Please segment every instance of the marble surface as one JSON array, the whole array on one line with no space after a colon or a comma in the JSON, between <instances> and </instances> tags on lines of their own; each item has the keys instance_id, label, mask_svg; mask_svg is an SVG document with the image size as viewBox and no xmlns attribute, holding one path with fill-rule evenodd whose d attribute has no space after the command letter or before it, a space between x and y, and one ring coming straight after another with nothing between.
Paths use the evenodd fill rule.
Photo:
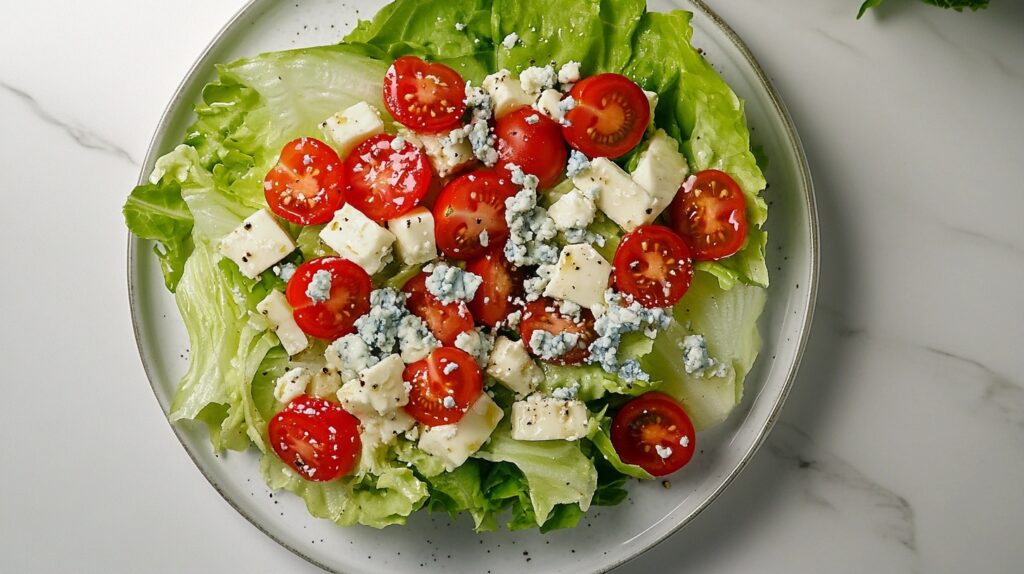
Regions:
<instances>
[{"instance_id":1,"label":"marble surface","mask_svg":"<svg viewBox=\"0 0 1024 574\"><path fill-rule=\"evenodd\" d=\"M853 18L860 0L708 0L746 40L779 88L803 137L816 185L822 232L822 274L817 315L804 366L778 426L746 472L697 521L619 572L1019 572L1024 559L1020 535L1024 522L1024 286L1024 111L1024 3L996 0L990 11L957 15L904 0L892 0L859 22ZM316 572L314 568L268 540L224 503L193 466L158 411L134 350L124 279L125 231L118 213L163 107L192 61L243 0L149 2L106 1L26 3L0 25L0 165L4 167L0 220L2 388L7 399L0 422L0 570L11 572Z\"/></svg>"}]
</instances>

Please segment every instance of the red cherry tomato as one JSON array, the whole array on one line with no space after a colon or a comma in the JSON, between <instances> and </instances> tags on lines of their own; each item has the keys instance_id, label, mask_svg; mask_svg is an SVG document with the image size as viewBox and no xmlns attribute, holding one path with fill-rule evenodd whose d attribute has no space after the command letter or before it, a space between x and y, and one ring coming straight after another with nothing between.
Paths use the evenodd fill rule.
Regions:
<instances>
[{"instance_id":1,"label":"red cherry tomato","mask_svg":"<svg viewBox=\"0 0 1024 574\"><path fill-rule=\"evenodd\" d=\"M303 137L290 142L283 147L277 164L267 174L264 181L265 198L272 211L287 221L303 225L317 225L330 221L334 212L342 205L342 192L345 181L342 163L335 151L322 141L312 138Z\"/></svg>"},{"instance_id":2,"label":"red cherry tomato","mask_svg":"<svg viewBox=\"0 0 1024 574\"><path fill-rule=\"evenodd\" d=\"M474 298L468 305L473 317L480 323L493 327L505 319L516 307L512 300L522 295L523 275L504 257L502 245L496 245L486 254L467 263L466 270L481 277L483 281Z\"/></svg>"},{"instance_id":3,"label":"red cherry tomato","mask_svg":"<svg viewBox=\"0 0 1024 574\"><path fill-rule=\"evenodd\" d=\"M616 251L613 262L613 274L615 286L619 291L629 294L642 305L649 308L674 306L689 289L693 273L689 250L683 239L667 228L655 225L646 225L636 228L625 236Z\"/></svg>"},{"instance_id":4,"label":"red cherry tomato","mask_svg":"<svg viewBox=\"0 0 1024 574\"><path fill-rule=\"evenodd\" d=\"M301 396L292 401L271 419L268 425L268 440L275 453L290 467L305 479L313 481L329 481L349 473L354 467L362 448L358 430L358 420L337 404L312 396Z\"/></svg>"},{"instance_id":5,"label":"red cherry tomato","mask_svg":"<svg viewBox=\"0 0 1024 574\"><path fill-rule=\"evenodd\" d=\"M694 428L689 417L681 405L668 395L658 392L650 392L628 401L614 418L611 430L611 438L613 445L623 462L640 466L654 476L662 476L675 472L687 464L694 454L696 441Z\"/></svg>"},{"instance_id":6,"label":"red cherry tomato","mask_svg":"<svg viewBox=\"0 0 1024 574\"><path fill-rule=\"evenodd\" d=\"M355 148L346 159L344 167L347 181L345 200L370 218L380 223L414 209L422 200L430 187L432 172L426 155L417 147L407 144L399 150L393 149L392 143L396 136L380 134L365 141Z\"/></svg>"},{"instance_id":7,"label":"red cherry tomato","mask_svg":"<svg viewBox=\"0 0 1024 574\"><path fill-rule=\"evenodd\" d=\"M383 96L386 108L399 123L417 132L424 133L437 133L457 127L465 111L465 83L459 74L450 67L438 63L430 64L415 56L402 56L394 62L385 75Z\"/></svg>"},{"instance_id":8,"label":"red cherry tomato","mask_svg":"<svg viewBox=\"0 0 1024 574\"><path fill-rule=\"evenodd\" d=\"M516 164L526 173L539 177L539 189L546 189L552 187L562 179L567 164L567 152L560 126L554 121L530 107L526 106L504 116L496 122L495 130L499 160L498 165L503 167L508 163Z\"/></svg>"},{"instance_id":9,"label":"red cherry tomato","mask_svg":"<svg viewBox=\"0 0 1024 574\"><path fill-rule=\"evenodd\" d=\"M488 170L478 170L455 179L442 190L433 207L437 245L444 255L450 258L466 260L484 255L491 245L503 245L507 238L509 231L505 216L505 201L516 194L518 190L512 183L507 173Z\"/></svg>"},{"instance_id":10,"label":"red cherry tomato","mask_svg":"<svg viewBox=\"0 0 1024 574\"><path fill-rule=\"evenodd\" d=\"M402 290L407 296L406 305L410 312L424 320L428 327L437 339L445 346L453 346L458 335L474 328L474 319L465 302L459 301L447 304L443 303L427 291L425 281L428 274L423 272L406 283Z\"/></svg>"},{"instance_id":11,"label":"red cherry tomato","mask_svg":"<svg viewBox=\"0 0 1024 574\"><path fill-rule=\"evenodd\" d=\"M478 398L482 392L482 373L474 358L462 350L452 347L443 347L433 350L427 358L407 366L403 374L403 380L411 384L408 403L404 408L408 414L426 426L435 426L457 423Z\"/></svg>"},{"instance_id":12,"label":"red cherry tomato","mask_svg":"<svg viewBox=\"0 0 1024 574\"><path fill-rule=\"evenodd\" d=\"M562 128L566 139L572 147L590 157L606 157L614 159L627 153L640 142L650 122L651 112L649 103L642 89L630 79L618 74L606 73L589 77L575 84L570 93L577 105L565 115L571 124Z\"/></svg>"},{"instance_id":13,"label":"red cherry tomato","mask_svg":"<svg viewBox=\"0 0 1024 574\"><path fill-rule=\"evenodd\" d=\"M589 310L581 309L581 319L578 323L571 317L561 314L555 301L547 298L541 298L526 305L520 325L520 332L523 342L532 353L530 342L535 331L542 330L555 335L563 332L578 333L580 337L577 347L559 358L547 361L555 364L566 365L578 364L590 357L588 347L597 337L594 327L594 320Z\"/></svg>"},{"instance_id":14,"label":"red cherry tomato","mask_svg":"<svg viewBox=\"0 0 1024 574\"><path fill-rule=\"evenodd\" d=\"M370 310L369 296L372 289L370 276L357 264L339 257L324 257L305 262L297 268L287 285L285 295L293 310L293 315L300 328L307 334L321 339L332 340L353 332L355 320ZM323 280L324 273L329 274L330 286L326 293L311 282Z\"/></svg>"},{"instance_id":15,"label":"red cherry tomato","mask_svg":"<svg viewBox=\"0 0 1024 574\"><path fill-rule=\"evenodd\" d=\"M674 200L670 209L673 226L677 233L688 241L694 260L709 261L721 259L734 254L742 247L747 235L746 203L739 185L726 173L716 170L706 170L696 174L696 180L688 190L685 184Z\"/></svg>"}]
</instances>

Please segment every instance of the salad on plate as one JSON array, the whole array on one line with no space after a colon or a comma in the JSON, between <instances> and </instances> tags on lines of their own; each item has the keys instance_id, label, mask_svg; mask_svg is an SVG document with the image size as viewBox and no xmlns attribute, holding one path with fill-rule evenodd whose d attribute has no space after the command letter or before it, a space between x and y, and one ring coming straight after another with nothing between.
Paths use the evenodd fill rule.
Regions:
<instances>
[{"instance_id":1,"label":"salad on plate","mask_svg":"<svg viewBox=\"0 0 1024 574\"><path fill-rule=\"evenodd\" d=\"M742 103L692 43L689 12L648 13L643 0L580 0L570 7L540 0L398 0L360 24L339 44L264 54L217 67L218 79L206 86L183 144L157 160L148 182L133 190L123 210L129 229L138 237L153 240L167 288L173 292L190 338L189 367L180 383L168 417L206 424L214 450L258 450L267 484L302 496L311 514L345 525L402 525L417 509L470 515L477 530L574 527L592 505L616 505L627 497L626 482L686 472L703 430L722 422L743 397L743 382L761 346L756 323L766 298L764 179L752 153Z\"/></svg>"}]
</instances>

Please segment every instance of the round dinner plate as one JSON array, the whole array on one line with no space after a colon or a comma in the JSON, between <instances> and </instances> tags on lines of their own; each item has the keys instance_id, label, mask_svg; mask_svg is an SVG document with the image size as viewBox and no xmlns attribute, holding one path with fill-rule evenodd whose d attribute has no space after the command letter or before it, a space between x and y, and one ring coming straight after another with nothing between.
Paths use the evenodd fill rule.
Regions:
<instances>
[{"instance_id":1,"label":"round dinner plate","mask_svg":"<svg viewBox=\"0 0 1024 574\"><path fill-rule=\"evenodd\" d=\"M440 513L415 512L405 527L390 527L382 531L364 527L341 528L310 516L300 499L288 493L270 494L259 472L258 458L253 451L214 456L205 430L198 425L178 424L172 428L197 466L228 503L273 540L325 570L344 573L407 572L443 567L469 572L514 572L526 567L547 571L604 572L644 552L692 520L732 482L767 436L792 385L808 333L814 305L818 262L817 225L811 181L799 138L780 99L761 68L734 32L699 0L650 1L650 10L686 9L694 13L694 42L745 102L753 143L771 159L765 174L771 185L764 196L770 204L768 261L772 279L767 304L760 326L764 348L747 378L744 399L724 424L700 434L700 451L684 472L672 478L672 489L664 489L660 481L629 481L630 497L617 507L593 507L577 528L541 535L538 531L474 533L468 516L455 521ZM255 0L247 5L222 29L183 80L157 128L139 178L146 181L156 159L181 142L203 85L215 78L215 64L270 51L337 42L361 18L370 18L385 3L378 0L307 0L297 3ZM165 290L151 242L129 238L128 275L131 310L141 359L161 408L166 415L178 381L187 368L188 338L171 294Z\"/></svg>"}]
</instances>

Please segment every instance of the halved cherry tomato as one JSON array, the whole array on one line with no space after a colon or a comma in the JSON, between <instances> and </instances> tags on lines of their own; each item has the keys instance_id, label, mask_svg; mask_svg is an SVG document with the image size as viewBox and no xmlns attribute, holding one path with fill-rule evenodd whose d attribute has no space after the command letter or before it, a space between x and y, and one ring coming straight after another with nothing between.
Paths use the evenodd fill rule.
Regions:
<instances>
[{"instance_id":1,"label":"halved cherry tomato","mask_svg":"<svg viewBox=\"0 0 1024 574\"><path fill-rule=\"evenodd\" d=\"M436 133L454 128L458 125L465 111L465 83L459 74L450 67L437 63L429 64L415 56L402 56L394 62L385 75L383 95L386 108L398 122L417 132L424 133Z\"/></svg>"},{"instance_id":2,"label":"halved cherry tomato","mask_svg":"<svg viewBox=\"0 0 1024 574\"><path fill-rule=\"evenodd\" d=\"M372 289L370 276L358 265L346 259L335 257L324 257L305 262L297 268L287 285L285 295L293 310L293 315L300 328L307 334L321 339L332 340L353 332L355 320L370 310L369 296ZM318 282L322 280L326 272L330 279L330 288L326 299L320 300L321 293L315 286L311 287L315 276Z\"/></svg>"},{"instance_id":3,"label":"halved cherry tomato","mask_svg":"<svg viewBox=\"0 0 1024 574\"><path fill-rule=\"evenodd\" d=\"M651 112L649 103L642 89L630 79L618 74L606 73L589 77L575 84L570 93L577 105L565 115L570 124L562 128L566 139L572 147L590 157L606 157L614 159L627 153L640 142L650 122Z\"/></svg>"},{"instance_id":4,"label":"halved cherry tomato","mask_svg":"<svg viewBox=\"0 0 1024 574\"><path fill-rule=\"evenodd\" d=\"M535 331L542 330L555 335L563 332L578 333L580 337L577 347L559 358L548 361L555 364L566 365L579 364L589 357L589 346L597 337L594 327L594 320L589 310L581 309L581 319L578 323L571 317L561 314L555 301L547 298L541 298L528 304L523 314L520 326L520 333L523 341L532 354L530 342Z\"/></svg>"},{"instance_id":5,"label":"halved cherry tomato","mask_svg":"<svg viewBox=\"0 0 1024 574\"><path fill-rule=\"evenodd\" d=\"M687 242L695 259L699 261L709 261L721 259L734 254L742 247L747 235L746 203L739 185L726 173L716 170L706 170L696 174L692 187L684 184L670 207L673 227Z\"/></svg>"},{"instance_id":6,"label":"halved cherry tomato","mask_svg":"<svg viewBox=\"0 0 1024 574\"><path fill-rule=\"evenodd\" d=\"M644 225L633 230L624 237L616 251L613 262L613 273L615 286L619 291L629 294L642 305L649 308L674 306L685 294L691 283L693 272L689 249L683 239L666 227L655 225Z\"/></svg>"},{"instance_id":7,"label":"halved cherry tomato","mask_svg":"<svg viewBox=\"0 0 1024 574\"><path fill-rule=\"evenodd\" d=\"M345 160L345 171L347 183L344 199L372 219L380 223L414 209L422 201L430 186L432 174L429 162L424 152L415 146L407 144L397 151L392 146L395 136L380 134L365 141L354 149Z\"/></svg>"},{"instance_id":8,"label":"halved cherry tomato","mask_svg":"<svg viewBox=\"0 0 1024 574\"><path fill-rule=\"evenodd\" d=\"M508 163L516 164L526 173L539 177L539 189L547 189L558 183L562 178L567 162L567 153L563 136L559 125L545 115L538 112L531 107L525 106L504 116L496 121L495 130L499 160L498 165L503 167Z\"/></svg>"},{"instance_id":9,"label":"halved cherry tomato","mask_svg":"<svg viewBox=\"0 0 1024 574\"><path fill-rule=\"evenodd\" d=\"M335 151L322 141L312 138L303 137L290 142L283 147L277 164L265 175L264 188L266 201L273 212L287 221L303 225L316 225L328 222L342 203L342 192L345 181L342 162Z\"/></svg>"},{"instance_id":10,"label":"halved cherry tomato","mask_svg":"<svg viewBox=\"0 0 1024 574\"><path fill-rule=\"evenodd\" d=\"M482 373L474 358L462 350L452 347L443 347L433 350L427 358L407 366L403 374L403 380L411 384L408 403L404 408L408 414L426 426L435 426L457 423L478 398L482 392Z\"/></svg>"},{"instance_id":11,"label":"halved cherry tomato","mask_svg":"<svg viewBox=\"0 0 1024 574\"><path fill-rule=\"evenodd\" d=\"M489 170L478 170L455 179L446 186L439 195L433 207L437 245L446 257L465 260L484 255L490 245L503 245L508 236L509 231L505 216L505 201L517 193L517 188L512 183L507 173Z\"/></svg>"},{"instance_id":12,"label":"halved cherry tomato","mask_svg":"<svg viewBox=\"0 0 1024 574\"><path fill-rule=\"evenodd\" d=\"M663 476L677 471L690 461L695 451L696 440L694 427L689 417L681 405L668 395L658 392L649 392L627 402L614 418L611 430L611 438L613 445L623 462L640 466L654 476Z\"/></svg>"},{"instance_id":13,"label":"halved cherry tomato","mask_svg":"<svg viewBox=\"0 0 1024 574\"><path fill-rule=\"evenodd\" d=\"M402 290L407 296L406 305L410 312L424 320L427 326L438 340L445 346L454 346L458 334L474 329L474 319L465 302L460 301L444 304L427 291L425 282L428 274L422 273L406 283Z\"/></svg>"},{"instance_id":14,"label":"halved cherry tomato","mask_svg":"<svg viewBox=\"0 0 1024 574\"><path fill-rule=\"evenodd\" d=\"M492 328L505 319L517 306L511 301L522 294L523 276L503 255L503 245L496 245L486 254L467 263L466 271L479 275L483 280L474 297L468 304L470 310L477 321Z\"/></svg>"},{"instance_id":15,"label":"halved cherry tomato","mask_svg":"<svg viewBox=\"0 0 1024 574\"><path fill-rule=\"evenodd\" d=\"M358 420L337 404L312 396L301 396L292 401L271 419L268 425L268 440L275 453L290 467L305 479L313 481L329 481L349 473L354 467L362 448L358 428Z\"/></svg>"}]
</instances>

